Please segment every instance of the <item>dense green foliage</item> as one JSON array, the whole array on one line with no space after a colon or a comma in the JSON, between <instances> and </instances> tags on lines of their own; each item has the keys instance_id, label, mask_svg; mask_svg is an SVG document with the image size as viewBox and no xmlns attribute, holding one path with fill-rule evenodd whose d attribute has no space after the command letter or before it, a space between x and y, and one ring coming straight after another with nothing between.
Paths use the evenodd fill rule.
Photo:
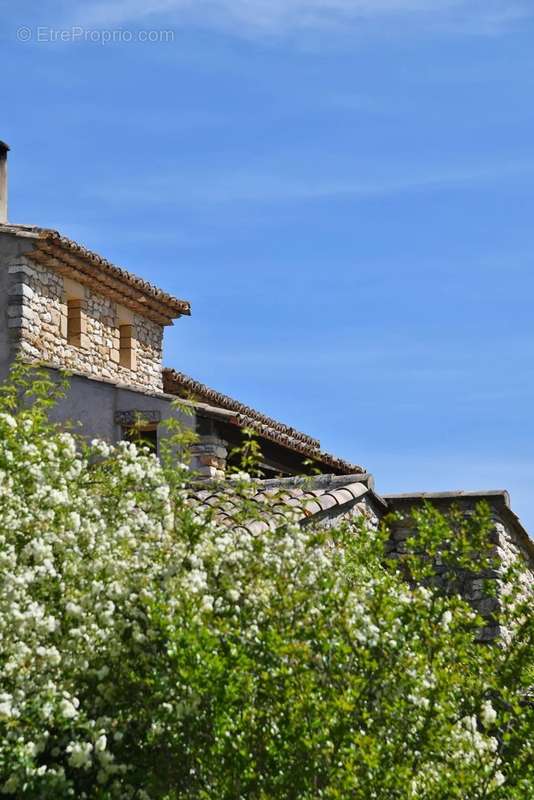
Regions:
<instances>
[{"instance_id":1,"label":"dense green foliage","mask_svg":"<svg viewBox=\"0 0 534 800\"><path fill-rule=\"evenodd\" d=\"M55 391L45 378L29 380L20 367L0 400L0 786L5 796L25 798L155 798L199 800L277 799L432 800L523 800L534 795L532 758L533 711L526 692L532 680L532 619L511 574L501 613L508 634L491 646L476 643L482 622L456 594L445 598L432 588L432 562L413 556L400 565L387 562L387 531L374 531L354 520L331 530L303 528L291 520L255 535L244 525L226 528L188 504L186 484L190 477L185 466L162 463L133 444L79 443L46 420ZM428 507L414 520L425 552L441 552L451 571L484 546L492 523L486 508L469 520L445 519ZM241 473L234 482L244 521L269 512L250 502L252 483ZM31 405L20 395L33 393Z\"/></svg>"}]
</instances>

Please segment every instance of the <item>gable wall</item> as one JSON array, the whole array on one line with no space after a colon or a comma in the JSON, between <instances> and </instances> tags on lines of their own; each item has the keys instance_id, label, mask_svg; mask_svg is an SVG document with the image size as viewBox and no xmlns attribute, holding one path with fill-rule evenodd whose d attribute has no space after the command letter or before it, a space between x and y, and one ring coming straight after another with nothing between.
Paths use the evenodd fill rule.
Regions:
<instances>
[{"instance_id":1,"label":"gable wall","mask_svg":"<svg viewBox=\"0 0 534 800\"><path fill-rule=\"evenodd\" d=\"M76 295L82 299L86 327L83 346L75 346L67 342L67 294L63 277L33 262L25 254L20 254L3 265L2 276L6 282L6 266L9 284L7 308L8 324L13 349L18 350L26 357L91 376L158 393L163 392L162 369L162 349L163 327L152 321L119 307L116 303L86 287L78 285ZM136 342L136 369L129 369L118 364L119 352L118 325L122 323L121 315L133 324ZM68 281L69 291L72 296L72 282Z\"/></svg>"}]
</instances>

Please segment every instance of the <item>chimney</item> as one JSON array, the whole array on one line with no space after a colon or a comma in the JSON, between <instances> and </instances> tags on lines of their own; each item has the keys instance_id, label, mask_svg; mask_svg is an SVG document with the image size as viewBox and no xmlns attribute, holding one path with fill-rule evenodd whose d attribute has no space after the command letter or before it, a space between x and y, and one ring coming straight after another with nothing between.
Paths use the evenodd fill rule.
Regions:
<instances>
[{"instance_id":1,"label":"chimney","mask_svg":"<svg viewBox=\"0 0 534 800\"><path fill-rule=\"evenodd\" d=\"M10 148L7 144L0 140L0 224L4 224L7 223L7 196L8 192L7 179L7 154Z\"/></svg>"}]
</instances>

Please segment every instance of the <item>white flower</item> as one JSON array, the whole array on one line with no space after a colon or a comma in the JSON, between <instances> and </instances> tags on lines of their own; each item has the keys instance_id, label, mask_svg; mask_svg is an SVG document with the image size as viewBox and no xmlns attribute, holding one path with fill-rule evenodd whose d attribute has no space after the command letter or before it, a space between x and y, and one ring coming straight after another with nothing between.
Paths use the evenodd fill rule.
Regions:
<instances>
[{"instance_id":1,"label":"white flower","mask_svg":"<svg viewBox=\"0 0 534 800\"><path fill-rule=\"evenodd\" d=\"M97 739L95 743L95 751L98 752L102 752L106 749L107 743L107 738L105 734L101 734Z\"/></svg>"},{"instance_id":2,"label":"white flower","mask_svg":"<svg viewBox=\"0 0 534 800\"><path fill-rule=\"evenodd\" d=\"M72 602L68 602L65 608L67 615L75 617L80 617L83 613L83 609L78 605Z\"/></svg>"},{"instance_id":3,"label":"white flower","mask_svg":"<svg viewBox=\"0 0 534 800\"><path fill-rule=\"evenodd\" d=\"M7 694L0 694L0 716L11 717L13 713L12 703L12 699L11 695Z\"/></svg>"},{"instance_id":4,"label":"white flower","mask_svg":"<svg viewBox=\"0 0 534 800\"><path fill-rule=\"evenodd\" d=\"M25 747L25 751L28 756L33 757L38 754L39 750L35 742L31 741L26 743Z\"/></svg>"},{"instance_id":5,"label":"white flower","mask_svg":"<svg viewBox=\"0 0 534 800\"><path fill-rule=\"evenodd\" d=\"M428 698L411 694L406 698L412 703L417 706L426 709L430 707L430 702Z\"/></svg>"},{"instance_id":6,"label":"white flower","mask_svg":"<svg viewBox=\"0 0 534 800\"><path fill-rule=\"evenodd\" d=\"M232 481L239 482L243 482L243 483L251 481L251 476L244 471L238 471L233 473L229 476Z\"/></svg>"},{"instance_id":7,"label":"white flower","mask_svg":"<svg viewBox=\"0 0 534 800\"><path fill-rule=\"evenodd\" d=\"M446 610L443 614L441 619L441 623L442 627L446 630L448 630L453 619L453 616L451 611L450 610Z\"/></svg>"},{"instance_id":8,"label":"white flower","mask_svg":"<svg viewBox=\"0 0 534 800\"><path fill-rule=\"evenodd\" d=\"M158 498L159 500L164 501L168 500L170 492L169 487L164 485L157 487L154 491L154 496Z\"/></svg>"},{"instance_id":9,"label":"white flower","mask_svg":"<svg viewBox=\"0 0 534 800\"><path fill-rule=\"evenodd\" d=\"M69 699L64 698L61 702L59 707L62 714L65 718L69 719L73 718L77 715L77 711L73 703L68 700Z\"/></svg>"},{"instance_id":10,"label":"white flower","mask_svg":"<svg viewBox=\"0 0 534 800\"><path fill-rule=\"evenodd\" d=\"M482 704L481 715L481 719L484 726L488 727L494 723L497 718L497 714L495 710L492 706L490 701L486 701Z\"/></svg>"},{"instance_id":11,"label":"white flower","mask_svg":"<svg viewBox=\"0 0 534 800\"><path fill-rule=\"evenodd\" d=\"M92 761L91 753L93 749L93 745L88 742L77 743L71 742L66 749L66 752L71 754L68 760L70 765L75 768L87 768L91 765Z\"/></svg>"},{"instance_id":12,"label":"white flower","mask_svg":"<svg viewBox=\"0 0 534 800\"><path fill-rule=\"evenodd\" d=\"M104 441L97 439L93 439L90 444L93 451L95 455L101 456L105 458L110 455L111 449L108 444Z\"/></svg>"},{"instance_id":13,"label":"white flower","mask_svg":"<svg viewBox=\"0 0 534 800\"><path fill-rule=\"evenodd\" d=\"M465 728L467 730L472 734L477 734L477 720L475 716L471 715L472 716L467 716L463 718L460 722Z\"/></svg>"},{"instance_id":14,"label":"white flower","mask_svg":"<svg viewBox=\"0 0 534 800\"><path fill-rule=\"evenodd\" d=\"M214 602L214 598L209 595L204 595L202 598L201 609L206 612L210 612L213 610Z\"/></svg>"},{"instance_id":15,"label":"white flower","mask_svg":"<svg viewBox=\"0 0 534 800\"><path fill-rule=\"evenodd\" d=\"M71 527L74 532L79 532L81 525L81 518L79 512L71 512L69 515L69 519Z\"/></svg>"},{"instance_id":16,"label":"white flower","mask_svg":"<svg viewBox=\"0 0 534 800\"><path fill-rule=\"evenodd\" d=\"M494 786L498 787L502 785L506 782L506 778L504 774L500 771L497 771L494 776L493 780Z\"/></svg>"}]
</instances>

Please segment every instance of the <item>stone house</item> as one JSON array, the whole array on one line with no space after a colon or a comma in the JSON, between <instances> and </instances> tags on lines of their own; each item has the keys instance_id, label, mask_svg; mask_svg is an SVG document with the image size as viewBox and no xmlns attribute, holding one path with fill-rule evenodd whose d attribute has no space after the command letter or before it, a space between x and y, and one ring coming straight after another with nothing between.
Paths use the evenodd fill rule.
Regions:
<instances>
[{"instance_id":1,"label":"stone house","mask_svg":"<svg viewBox=\"0 0 534 800\"><path fill-rule=\"evenodd\" d=\"M67 369L70 374L68 393L52 412L58 421L74 420L83 435L114 441L131 436L132 428L142 418L143 437L157 452L166 434L164 421L175 417L196 430L199 439L192 449L192 468L208 483L192 492L193 501L216 506L222 496L220 486L228 467L233 466L232 450L243 442L243 429L253 429L262 451L263 492L280 492L300 515L302 525L314 520L330 526L338 518L363 514L375 525L387 514L396 510L404 518L426 499L447 510L454 502L468 514L481 499L490 504L495 520L494 542L503 560L520 556L534 565L534 543L511 508L506 491L380 496L375 490L373 477L362 467L323 451L318 440L163 365L163 329L191 313L190 303L174 297L53 230L36 226L7 223L7 145L0 142L0 379L4 378L17 354L31 363L42 363L54 376ZM391 550L401 554L410 524L399 521L392 532ZM475 580L465 590L482 608L484 599ZM191 416L176 408L177 397L191 408Z\"/></svg>"}]
</instances>

